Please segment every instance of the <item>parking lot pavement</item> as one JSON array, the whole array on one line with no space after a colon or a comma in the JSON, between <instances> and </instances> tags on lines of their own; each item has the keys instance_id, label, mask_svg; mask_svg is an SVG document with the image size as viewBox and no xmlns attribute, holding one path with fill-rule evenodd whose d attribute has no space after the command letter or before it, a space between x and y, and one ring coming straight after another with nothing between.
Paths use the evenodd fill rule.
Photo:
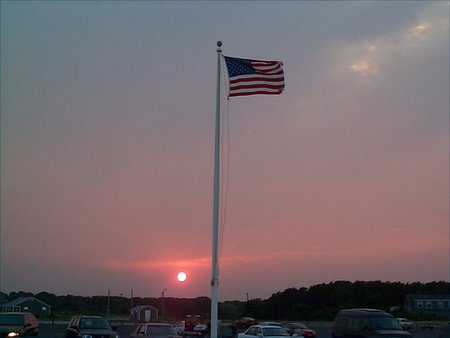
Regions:
<instances>
[{"instance_id":1,"label":"parking lot pavement","mask_svg":"<svg viewBox=\"0 0 450 338\"><path fill-rule=\"evenodd\" d=\"M39 338L64 338L66 333L67 323L39 323ZM127 338L133 332L134 326L133 324L118 324L112 323L112 326L117 327L117 331L120 337Z\"/></svg>"},{"instance_id":2,"label":"parking lot pavement","mask_svg":"<svg viewBox=\"0 0 450 338\"><path fill-rule=\"evenodd\" d=\"M39 323L39 338L64 338L67 325L67 323ZM331 322L322 322L320 323L310 323L309 326L316 331L316 338L331 338ZM427 330L425 331L418 327L413 327L410 331L414 338L438 338L439 334L439 330L437 329L431 331ZM118 324L112 323L112 325L117 327L117 332L121 338L126 338L133 332L134 326L131 324ZM222 327L221 338L236 338L231 335L231 326L224 326Z\"/></svg>"},{"instance_id":3,"label":"parking lot pavement","mask_svg":"<svg viewBox=\"0 0 450 338\"><path fill-rule=\"evenodd\" d=\"M316 331L316 338L331 338L331 332L332 322L320 322L308 323L306 322L307 326ZM432 331L428 330L425 331L418 327L414 327L408 332L412 332L413 338L438 338L440 330L436 329ZM222 332L226 335L228 333L227 328Z\"/></svg>"},{"instance_id":4,"label":"parking lot pavement","mask_svg":"<svg viewBox=\"0 0 450 338\"><path fill-rule=\"evenodd\" d=\"M438 338L439 334L439 330L432 330L434 331L427 330L425 331L420 328L417 327L413 327L409 332L411 332L413 338ZM323 325L310 325L310 328L315 330L316 332L316 338L331 338L331 323L326 323Z\"/></svg>"}]
</instances>

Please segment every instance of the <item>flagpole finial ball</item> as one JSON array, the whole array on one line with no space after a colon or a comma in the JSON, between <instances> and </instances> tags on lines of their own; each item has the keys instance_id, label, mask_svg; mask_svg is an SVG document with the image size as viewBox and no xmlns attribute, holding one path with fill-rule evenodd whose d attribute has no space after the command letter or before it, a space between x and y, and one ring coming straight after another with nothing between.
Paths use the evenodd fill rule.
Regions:
<instances>
[{"instance_id":1,"label":"flagpole finial ball","mask_svg":"<svg viewBox=\"0 0 450 338\"><path fill-rule=\"evenodd\" d=\"M217 44L218 47L221 47L222 46L222 42L220 41L218 41Z\"/></svg>"}]
</instances>

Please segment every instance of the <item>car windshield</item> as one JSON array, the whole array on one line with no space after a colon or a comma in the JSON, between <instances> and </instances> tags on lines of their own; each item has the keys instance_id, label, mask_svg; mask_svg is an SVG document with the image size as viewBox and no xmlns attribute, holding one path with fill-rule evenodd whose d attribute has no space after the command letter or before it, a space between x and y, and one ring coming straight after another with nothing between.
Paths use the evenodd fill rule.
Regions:
<instances>
[{"instance_id":1,"label":"car windshield","mask_svg":"<svg viewBox=\"0 0 450 338\"><path fill-rule=\"evenodd\" d=\"M7 325L14 326L23 326L24 324L24 317L23 315L15 314L1 314L0 317L0 325L5 326L9 326Z\"/></svg>"},{"instance_id":2,"label":"car windshield","mask_svg":"<svg viewBox=\"0 0 450 338\"><path fill-rule=\"evenodd\" d=\"M164 336L175 336L177 335L175 330L173 327L166 325L148 325L146 329L146 335L155 336L159 336L157 337Z\"/></svg>"},{"instance_id":3,"label":"car windshield","mask_svg":"<svg viewBox=\"0 0 450 338\"><path fill-rule=\"evenodd\" d=\"M289 336L289 335L286 330L280 327L266 327L268 328L263 328L263 335L264 337L273 336Z\"/></svg>"},{"instance_id":4,"label":"car windshield","mask_svg":"<svg viewBox=\"0 0 450 338\"><path fill-rule=\"evenodd\" d=\"M370 319L371 327L375 330L402 330L402 329L397 319L391 318L372 318Z\"/></svg>"},{"instance_id":5,"label":"car windshield","mask_svg":"<svg viewBox=\"0 0 450 338\"><path fill-rule=\"evenodd\" d=\"M80 327L83 329L104 329L111 330L111 327L106 319L102 318L83 318L81 322Z\"/></svg>"}]
</instances>

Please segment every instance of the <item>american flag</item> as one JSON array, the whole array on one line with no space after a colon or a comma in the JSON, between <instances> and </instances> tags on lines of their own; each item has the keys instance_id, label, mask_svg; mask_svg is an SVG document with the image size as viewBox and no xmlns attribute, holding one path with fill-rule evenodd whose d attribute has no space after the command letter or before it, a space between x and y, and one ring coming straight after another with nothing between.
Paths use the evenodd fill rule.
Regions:
<instances>
[{"instance_id":1,"label":"american flag","mask_svg":"<svg viewBox=\"0 0 450 338\"><path fill-rule=\"evenodd\" d=\"M262 94L280 94L284 88L284 74L281 61L268 61L244 59L224 56L228 70L229 84L229 97Z\"/></svg>"}]
</instances>

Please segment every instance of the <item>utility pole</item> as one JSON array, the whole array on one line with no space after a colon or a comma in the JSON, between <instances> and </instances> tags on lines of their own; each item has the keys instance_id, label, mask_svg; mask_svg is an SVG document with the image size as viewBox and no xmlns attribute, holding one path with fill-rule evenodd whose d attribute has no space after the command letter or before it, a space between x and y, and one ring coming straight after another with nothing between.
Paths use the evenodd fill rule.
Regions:
<instances>
[{"instance_id":1,"label":"utility pole","mask_svg":"<svg viewBox=\"0 0 450 338\"><path fill-rule=\"evenodd\" d=\"M107 305L106 313L106 317L109 318L110 312L110 290L108 290Z\"/></svg>"},{"instance_id":2,"label":"utility pole","mask_svg":"<svg viewBox=\"0 0 450 338\"><path fill-rule=\"evenodd\" d=\"M161 313L162 321L164 321L164 301L165 291L167 291L167 288L164 288L163 292L162 290L162 300Z\"/></svg>"}]
</instances>

